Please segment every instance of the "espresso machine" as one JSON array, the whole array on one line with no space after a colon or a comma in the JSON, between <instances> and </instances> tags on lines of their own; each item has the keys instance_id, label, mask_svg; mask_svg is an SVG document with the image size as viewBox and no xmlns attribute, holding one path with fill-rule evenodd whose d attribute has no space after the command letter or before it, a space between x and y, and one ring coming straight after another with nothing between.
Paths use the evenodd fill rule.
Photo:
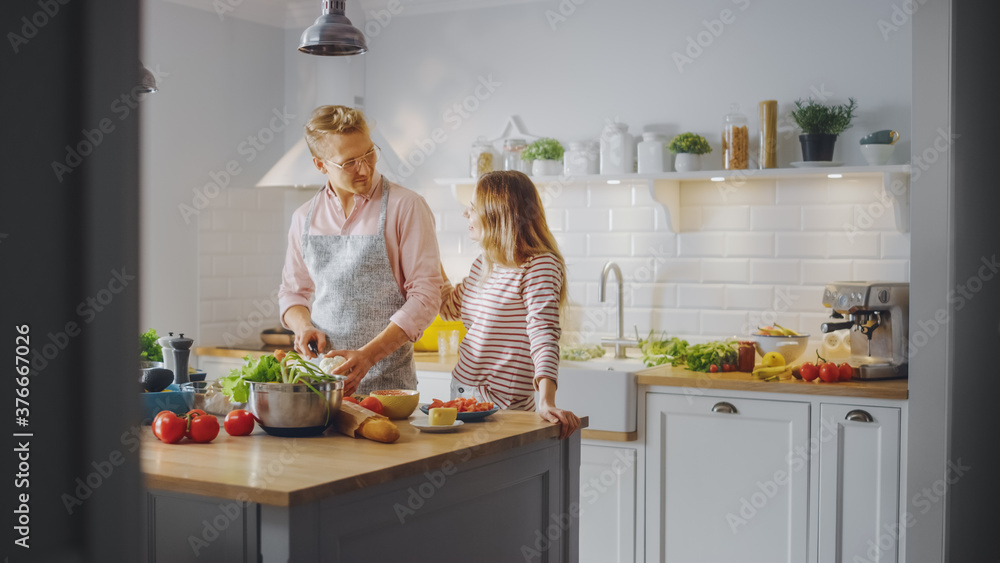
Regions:
<instances>
[{"instance_id":1,"label":"espresso machine","mask_svg":"<svg viewBox=\"0 0 1000 563\"><path fill-rule=\"evenodd\" d=\"M873 281L869 282L855 281L851 282L834 282L827 285L823 295L823 306L831 308L831 321L821 324L821 332L827 333L843 329L850 329L851 357L846 361L855 368L854 377L861 380L904 378L908 377L908 329L909 283Z\"/></svg>"}]
</instances>

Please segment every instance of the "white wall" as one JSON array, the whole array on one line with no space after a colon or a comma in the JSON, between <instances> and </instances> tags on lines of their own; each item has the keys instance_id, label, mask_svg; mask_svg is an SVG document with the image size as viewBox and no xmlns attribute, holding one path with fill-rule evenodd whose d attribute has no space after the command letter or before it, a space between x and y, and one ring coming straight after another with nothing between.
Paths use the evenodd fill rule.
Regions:
<instances>
[{"instance_id":1,"label":"white wall","mask_svg":"<svg viewBox=\"0 0 1000 563\"><path fill-rule=\"evenodd\" d=\"M861 114L839 141L835 159L856 165L866 164L855 145L864 133L884 128L898 129L904 138L890 163L908 163L911 77L910 32L906 26L882 36L877 21L890 19L893 7L890 1L828 3L729 1L670 3L633 1L581 3L564 21L553 15L572 2L541 2L447 13L408 15L405 9L383 26L367 57L367 111L407 167L387 160L381 167L426 196L437 213L442 259L450 278L461 279L479 250L467 237L460 205L433 178L468 175L468 151L476 136L498 137L508 116L519 114L529 133L570 141L596 138L607 119L615 117L630 125L630 131L699 132L714 146L707 165L718 169L721 122L731 101L742 103L754 130L758 100L779 99L779 167L801 159L793 123L787 115L796 99L823 94L836 104L857 97ZM843 227L876 200L874 184L785 180L750 183L737 198L719 202L711 185L686 184L681 193L682 234L668 232L661 209L641 187L571 184L549 205L548 218L569 264L570 297L577 306L574 326L588 341L613 329L606 308L597 303L597 282L603 262L614 258L626 272L626 329L662 329L689 337L729 337L770 311L783 324L818 334L818 323L827 316L820 302L823 283L843 279L909 280L909 234L898 234L886 214L861 237L848 238ZM704 50L679 70L672 57L703 33ZM725 10L730 10L718 36L707 39ZM648 263L655 262L655 276L641 278Z\"/></svg>"},{"instance_id":2,"label":"white wall","mask_svg":"<svg viewBox=\"0 0 1000 563\"><path fill-rule=\"evenodd\" d=\"M244 226L230 223L244 218L211 211L231 193L252 191L254 184L284 152L283 132L269 133L282 126L275 113L284 111L284 30L229 17L220 19L214 12L195 9L159 0L147 0L143 5L143 62L147 67L164 72L159 92L146 97L142 107L140 326L191 334L199 345L199 271L207 275L222 274L220 263L203 260L199 269L199 226L239 230ZM227 251L245 250L247 242L238 235L227 241ZM260 136L260 149L249 150L248 136ZM230 176L228 186L217 192L211 184L222 184L226 175ZM211 196L203 200L196 192Z\"/></svg>"}]
</instances>

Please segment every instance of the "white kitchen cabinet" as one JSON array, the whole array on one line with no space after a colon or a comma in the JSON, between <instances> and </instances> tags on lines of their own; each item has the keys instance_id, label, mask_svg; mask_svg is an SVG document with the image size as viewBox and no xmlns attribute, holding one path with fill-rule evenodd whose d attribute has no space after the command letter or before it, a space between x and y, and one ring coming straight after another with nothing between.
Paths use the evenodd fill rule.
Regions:
<instances>
[{"instance_id":1,"label":"white kitchen cabinet","mask_svg":"<svg viewBox=\"0 0 1000 563\"><path fill-rule=\"evenodd\" d=\"M581 446L580 489L580 563L635 562L636 499L637 489L637 453L635 448L603 446L586 444Z\"/></svg>"},{"instance_id":2,"label":"white kitchen cabinet","mask_svg":"<svg viewBox=\"0 0 1000 563\"><path fill-rule=\"evenodd\" d=\"M648 393L646 399L645 560L669 563L802 562L808 561L810 402Z\"/></svg>"},{"instance_id":3,"label":"white kitchen cabinet","mask_svg":"<svg viewBox=\"0 0 1000 563\"><path fill-rule=\"evenodd\" d=\"M818 546L820 563L838 563L844 561L864 561L874 563L895 563L897 559L899 528L900 440L900 409L896 408L823 403L820 407L819 453Z\"/></svg>"},{"instance_id":4,"label":"white kitchen cabinet","mask_svg":"<svg viewBox=\"0 0 1000 563\"><path fill-rule=\"evenodd\" d=\"M440 399L446 401L450 400L450 388L451 372L417 370L416 374L417 380L417 389L419 393L421 403L429 403L434 399Z\"/></svg>"},{"instance_id":5,"label":"white kitchen cabinet","mask_svg":"<svg viewBox=\"0 0 1000 563\"><path fill-rule=\"evenodd\" d=\"M245 363L242 358L237 358L218 356L201 355L197 357L197 367L206 372L206 381L228 376L231 370L241 368Z\"/></svg>"}]
</instances>

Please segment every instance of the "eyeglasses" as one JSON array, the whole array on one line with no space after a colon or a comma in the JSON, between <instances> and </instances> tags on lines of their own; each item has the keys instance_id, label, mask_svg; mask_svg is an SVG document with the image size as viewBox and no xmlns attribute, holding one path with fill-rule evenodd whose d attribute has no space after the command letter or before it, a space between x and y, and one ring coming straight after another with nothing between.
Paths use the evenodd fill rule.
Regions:
<instances>
[{"instance_id":1,"label":"eyeglasses","mask_svg":"<svg viewBox=\"0 0 1000 563\"><path fill-rule=\"evenodd\" d=\"M380 156L380 149L377 145L373 145L372 149L362 156L340 164L326 160L322 161L327 164L332 165L349 174L355 174L360 171L362 163L367 165L369 171L373 170L374 165Z\"/></svg>"}]
</instances>

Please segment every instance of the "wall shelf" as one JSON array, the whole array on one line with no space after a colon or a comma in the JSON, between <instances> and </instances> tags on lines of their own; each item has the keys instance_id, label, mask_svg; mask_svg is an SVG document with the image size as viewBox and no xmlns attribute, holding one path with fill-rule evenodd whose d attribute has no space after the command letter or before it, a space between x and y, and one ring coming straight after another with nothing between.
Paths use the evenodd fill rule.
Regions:
<instances>
[{"instance_id":1,"label":"wall shelf","mask_svg":"<svg viewBox=\"0 0 1000 563\"><path fill-rule=\"evenodd\" d=\"M724 170L646 174L559 176L536 176L531 179L541 188L552 184L565 185L588 183L603 183L636 185L646 183L652 197L663 206L669 222L669 231L678 232L680 223L680 189L685 182L716 180L723 186L737 187L748 181L769 180L788 178L822 179L838 173L842 179L881 178L884 199L893 209L897 230L902 233L909 232L909 193L910 165L885 165L881 166L851 166L796 168L782 168L762 170ZM439 185L450 187L453 197L464 206L470 203L475 185L475 179L470 177L456 178L439 178L434 181Z\"/></svg>"}]
</instances>

